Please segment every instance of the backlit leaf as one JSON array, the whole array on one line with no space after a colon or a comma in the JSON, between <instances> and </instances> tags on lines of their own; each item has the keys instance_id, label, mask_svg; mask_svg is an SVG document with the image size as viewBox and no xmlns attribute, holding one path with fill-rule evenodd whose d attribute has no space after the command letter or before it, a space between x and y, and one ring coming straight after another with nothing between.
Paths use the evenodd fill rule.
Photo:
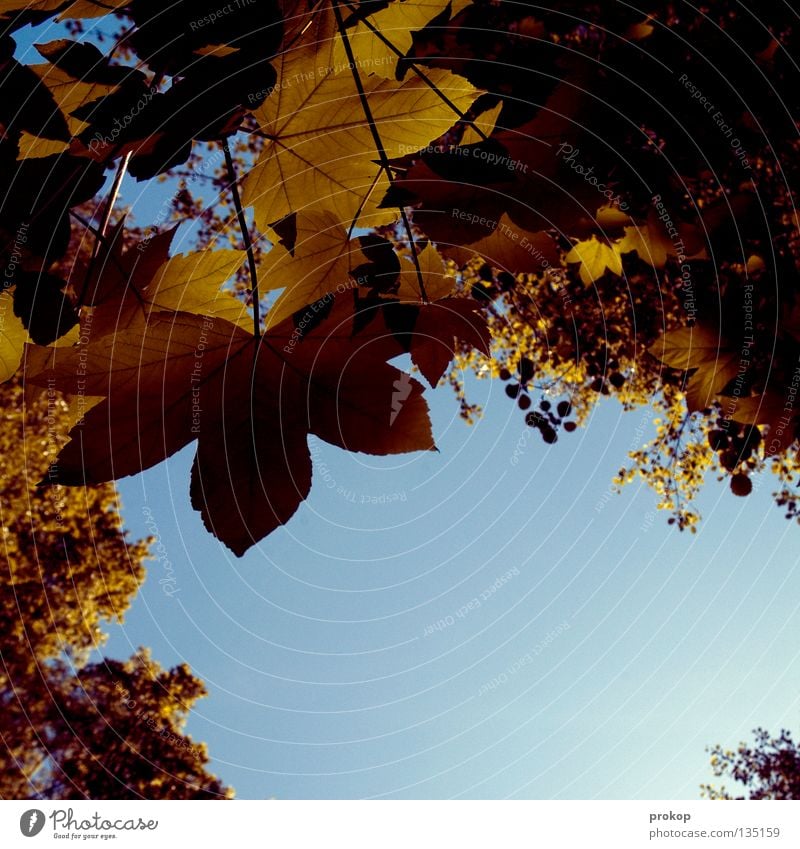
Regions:
<instances>
[{"instance_id":1,"label":"backlit leaf","mask_svg":"<svg viewBox=\"0 0 800 849\"><path fill-rule=\"evenodd\" d=\"M268 312L268 326L274 326L309 304L313 304L329 293L343 293L354 288L358 284L351 279L351 270L367 261L357 240L348 240L346 231L331 213L308 213L298 217L293 252L277 243L261 262L259 273L265 290L285 289Z\"/></svg>"},{"instance_id":2,"label":"backlit leaf","mask_svg":"<svg viewBox=\"0 0 800 849\"><path fill-rule=\"evenodd\" d=\"M622 264L620 254L616 247L600 241L595 236L588 240L576 243L566 257L566 263L580 263L580 278L586 286L590 285L604 275L609 272L618 276L622 274Z\"/></svg>"},{"instance_id":3,"label":"backlit leaf","mask_svg":"<svg viewBox=\"0 0 800 849\"><path fill-rule=\"evenodd\" d=\"M294 211L332 212L346 226L359 222L370 226L394 220L397 212L378 209L390 181L380 165L376 144L350 71L336 72L322 68L321 75L313 68L302 77L286 81L254 114L267 141L257 162L244 181L243 201L254 208L256 220L262 230ZM384 150L390 159L420 148L446 132L454 124L455 114L429 87L415 77L402 84L375 76L364 76L363 85ZM468 82L445 71L433 70L428 76L459 108L467 109L478 92Z\"/></svg>"},{"instance_id":4,"label":"backlit leaf","mask_svg":"<svg viewBox=\"0 0 800 849\"><path fill-rule=\"evenodd\" d=\"M738 350L731 350L725 340L712 328L699 324L692 327L677 329L669 332L650 348L650 353L668 366L683 371L695 370L686 387L688 407L690 411L701 410L710 407L718 393L736 376L743 361Z\"/></svg>"},{"instance_id":5,"label":"backlit leaf","mask_svg":"<svg viewBox=\"0 0 800 849\"><path fill-rule=\"evenodd\" d=\"M0 382L4 382L10 379L18 370L22 357L25 343L29 341L28 333L21 321L14 313L14 307L12 295L8 292L1 292L0 297Z\"/></svg>"},{"instance_id":6,"label":"backlit leaf","mask_svg":"<svg viewBox=\"0 0 800 849\"><path fill-rule=\"evenodd\" d=\"M454 17L464 8L470 4L471 0L394 0L385 7L366 17L373 29L369 27L360 16L354 18L356 23L346 29L359 66L366 73L374 73L391 79L395 78L399 56L405 56L411 48L414 34L446 11L450 10L450 18ZM337 37L337 43L333 55L335 65L347 67L348 59L341 39ZM395 49L386 44L383 39L388 40Z\"/></svg>"},{"instance_id":7,"label":"backlit leaf","mask_svg":"<svg viewBox=\"0 0 800 849\"><path fill-rule=\"evenodd\" d=\"M426 298L431 301L436 301L451 294L456 283L455 279L448 271L440 254L433 245L429 244L418 254L417 259L420 269ZM405 258L401 263L400 285L397 291L397 296L404 300L416 300L423 299L416 266L410 258Z\"/></svg>"}]
</instances>

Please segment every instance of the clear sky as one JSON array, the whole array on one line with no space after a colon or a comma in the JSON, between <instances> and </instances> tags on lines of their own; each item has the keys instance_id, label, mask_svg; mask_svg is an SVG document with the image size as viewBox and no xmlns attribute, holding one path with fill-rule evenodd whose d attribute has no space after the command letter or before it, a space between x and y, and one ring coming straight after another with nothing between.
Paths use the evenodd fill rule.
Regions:
<instances>
[{"instance_id":1,"label":"clear sky","mask_svg":"<svg viewBox=\"0 0 800 849\"><path fill-rule=\"evenodd\" d=\"M188 662L207 683L211 696L199 703L188 727L209 743L216 770L246 798L454 797L587 798L697 798L699 782L709 779L705 746L716 741L735 744L756 725L798 725L798 613L797 526L786 521L770 499L768 480L748 499L737 499L714 481L702 498L704 519L697 535L680 534L654 511L654 496L638 484L604 501L611 477L641 433L642 412L623 414L613 401L599 407L589 427L547 447L496 385L479 384L475 392L487 400L485 419L472 429L453 416L457 407L447 387L430 394L439 452L380 459L347 453L315 440L315 479L312 495L289 524L238 561L207 534L188 504L187 487L191 450L121 486L127 523L134 532L146 532L144 508L152 510L169 565L156 561L124 627L114 630L109 653L126 656L139 644L149 644L162 663Z\"/></svg>"},{"instance_id":2,"label":"clear sky","mask_svg":"<svg viewBox=\"0 0 800 849\"><path fill-rule=\"evenodd\" d=\"M776 730L798 725L798 630L800 530L772 503L769 476L749 498L738 499L712 480L700 500L704 517L697 535L681 534L654 512L655 495L635 483L620 496L606 497L614 473L649 431L642 411L625 414L609 400L599 405L588 427L546 446L496 384L470 382L472 397L486 402L485 418L472 428L457 418L457 404L447 387L428 393L439 451L382 459L347 453L312 439L315 467L312 495L290 522L238 561L207 534L187 499L191 446L160 467L120 483L126 523L134 536L148 534L157 525L162 560L152 561L146 582L123 627L113 627L106 654L124 658L144 644L164 666L186 661L207 684L211 696L199 703L189 722L190 733L209 744L213 769L244 798L464 797L569 798L698 798L698 784L709 779L707 743L735 744L759 724ZM144 226L153 219L166 189L127 182L123 195Z\"/></svg>"}]
</instances>

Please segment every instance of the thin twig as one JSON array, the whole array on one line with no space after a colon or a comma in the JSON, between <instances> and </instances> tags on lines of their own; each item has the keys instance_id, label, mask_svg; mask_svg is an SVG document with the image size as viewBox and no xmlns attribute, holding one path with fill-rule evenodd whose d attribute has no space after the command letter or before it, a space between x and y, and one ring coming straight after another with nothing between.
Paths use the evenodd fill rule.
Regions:
<instances>
[{"instance_id":1,"label":"thin twig","mask_svg":"<svg viewBox=\"0 0 800 849\"><path fill-rule=\"evenodd\" d=\"M309 16L308 22L296 32L292 40L281 47L281 52L285 53L292 48L299 38L302 37L313 22L313 17L319 10L322 5L322 0L318 0L313 7L305 13Z\"/></svg>"},{"instance_id":2,"label":"thin twig","mask_svg":"<svg viewBox=\"0 0 800 849\"><path fill-rule=\"evenodd\" d=\"M126 172L131 155L130 150L120 161L108 198L105 210L96 232L97 234L78 301L78 306L83 304L100 252L101 246L105 240L106 231L111 218L114 206L118 197L122 181Z\"/></svg>"},{"instance_id":3,"label":"thin twig","mask_svg":"<svg viewBox=\"0 0 800 849\"><path fill-rule=\"evenodd\" d=\"M114 206L119 195L120 187L128 166L131 155L130 150L122 159L119 164L117 170L109 195L106 208L103 215L99 228L99 232L104 236L112 214Z\"/></svg>"},{"instance_id":4,"label":"thin twig","mask_svg":"<svg viewBox=\"0 0 800 849\"><path fill-rule=\"evenodd\" d=\"M250 234L245 217L238 189L235 166L228 141L223 139L222 146L224 151L230 186L239 225L248 259L251 287L253 311L254 336L257 340L261 338L259 293L256 262Z\"/></svg>"},{"instance_id":5,"label":"thin twig","mask_svg":"<svg viewBox=\"0 0 800 849\"><path fill-rule=\"evenodd\" d=\"M103 234L86 219L78 213L71 209L68 213L74 218L92 234L96 240L106 247L109 252L109 257L123 277L127 277L129 273L120 262L118 258L113 255L110 250L111 246L107 236Z\"/></svg>"},{"instance_id":6,"label":"thin twig","mask_svg":"<svg viewBox=\"0 0 800 849\"><path fill-rule=\"evenodd\" d=\"M353 232L365 206L367 201L371 196L376 186L381 173L381 171L378 171L373 180L367 193L363 197L355 214L350 224L347 235L347 242L351 240Z\"/></svg>"},{"instance_id":7,"label":"thin twig","mask_svg":"<svg viewBox=\"0 0 800 849\"><path fill-rule=\"evenodd\" d=\"M364 113L372 135L381 166L385 172L390 183L394 182L394 175L371 109L347 32L343 22L340 5L341 0L334 0L333 7L340 35L342 39ZM418 280L422 301L428 302L416 246L408 217L403 207L398 207L410 245Z\"/></svg>"},{"instance_id":8,"label":"thin twig","mask_svg":"<svg viewBox=\"0 0 800 849\"><path fill-rule=\"evenodd\" d=\"M365 16L359 20L386 46L401 60L406 60L409 67L461 120L470 124L475 131L485 142L489 137L476 125L475 121L467 119L465 113L457 107L453 101L432 82L415 62L407 60L404 54L381 32ZM351 11L355 11L350 0L343 0Z\"/></svg>"},{"instance_id":9,"label":"thin twig","mask_svg":"<svg viewBox=\"0 0 800 849\"><path fill-rule=\"evenodd\" d=\"M108 240L106 236L86 218L78 213L74 209L70 209L68 213L86 229L86 230L90 232L95 239L98 240L107 247L109 246Z\"/></svg>"}]
</instances>

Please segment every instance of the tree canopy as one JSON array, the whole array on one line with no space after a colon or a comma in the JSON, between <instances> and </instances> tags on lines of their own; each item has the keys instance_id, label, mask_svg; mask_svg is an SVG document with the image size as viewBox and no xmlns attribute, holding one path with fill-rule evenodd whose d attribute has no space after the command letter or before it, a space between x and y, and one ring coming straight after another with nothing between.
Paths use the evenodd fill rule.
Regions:
<instances>
[{"instance_id":1,"label":"tree canopy","mask_svg":"<svg viewBox=\"0 0 800 849\"><path fill-rule=\"evenodd\" d=\"M143 649L127 661L88 661L105 643L104 621L120 622L143 581L150 540L129 541L122 528L118 500L112 484L77 489L35 485L46 477L49 463L59 446L58 430L69 422L69 406L52 391L31 400L23 415L24 391L14 380L0 387L4 413L0 434L0 477L3 544L0 554L0 626L3 636L0 658L0 798L224 798L231 792L205 770L208 757L204 744L195 744L183 729L189 709L206 690L185 664L165 671Z\"/></svg>"},{"instance_id":2,"label":"tree canopy","mask_svg":"<svg viewBox=\"0 0 800 849\"><path fill-rule=\"evenodd\" d=\"M313 486L309 434L349 451L378 455L437 450L424 391L449 382L465 421L480 415L464 375L500 379L521 418L549 444L570 437L601 397L653 411L654 437L619 460L617 487L642 477L676 529L695 531L700 517L691 501L709 475L726 480L736 497L750 494L756 475L773 474L775 500L788 519L800 519L798 443L800 223L795 206L798 171L798 18L788 3L753 9L737 4L547 2L535 5L499 0L250 0L221 6L210 0L0 0L0 373L9 447L0 460L7 581L0 615L13 639L1 674L16 778L43 793L118 794L121 781L131 795L227 796L180 729L202 686L184 667L164 672L144 652L126 662L86 663L103 619L120 617L142 580L146 544L125 541L109 483L160 463L189 444L196 448L187 495L209 531L239 557L292 518ZM125 175L175 190L148 222L127 214L120 188ZM121 764L136 751L136 774L95 770L96 743ZM55 20L55 35L34 45L41 61L22 61L17 46ZM752 751L718 760L738 778L753 768ZM16 680L33 689L40 715L28 717ZM175 232L183 226L194 234L183 254L173 248Z\"/></svg>"},{"instance_id":3,"label":"tree canopy","mask_svg":"<svg viewBox=\"0 0 800 849\"><path fill-rule=\"evenodd\" d=\"M383 454L434 448L422 385L388 362L403 352L431 386L450 373L467 419L476 412L463 393L458 367L507 379L507 392L547 443L576 428L601 394L658 409L657 438L622 460L617 484L643 475L680 528L694 528L698 518L690 502L708 471L728 478L735 495L748 494L753 475L770 468L778 477L777 501L795 516L797 349L795 294L797 231L792 188L796 165L795 17L781 6L759 15L724 4L704 10L653 1L644 13L620 5L556 3L539 7L494 2L259 0L220 11L213 3L52 3L4 1L2 144L4 206L3 377L20 372L26 385L55 389L81 407L50 479L68 485L109 481L154 465L188 443L198 442L189 495L210 530L239 555L293 515L312 485L307 433L354 451ZM108 170L182 181L169 210L133 243L123 219L108 226L117 187L101 192ZM70 35L36 45L43 62L27 66L14 58L14 33L56 16ZM197 250L171 256L173 224L199 220ZM191 182L199 178L220 195L204 205ZM76 232L85 248L64 262Z\"/></svg>"},{"instance_id":4,"label":"tree canopy","mask_svg":"<svg viewBox=\"0 0 800 849\"><path fill-rule=\"evenodd\" d=\"M748 798L752 800L787 800L800 798L800 753L790 731L783 729L776 738L762 727L754 730L755 740L753 744L740 743L735 752L718 745L711 750L711 765L716 777L729 777L740 785L746 796L732 796L725 786L703 785L703 794L711 799L725 800Z\"/></svg>"}]
</instances>

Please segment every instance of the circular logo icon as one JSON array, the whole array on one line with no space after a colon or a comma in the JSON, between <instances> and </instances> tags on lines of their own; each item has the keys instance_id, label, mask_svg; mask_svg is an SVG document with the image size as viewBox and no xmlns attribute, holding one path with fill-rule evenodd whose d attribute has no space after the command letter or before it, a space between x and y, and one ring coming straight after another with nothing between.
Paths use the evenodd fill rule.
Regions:
<instances>
[{"instance_id":1,"label":"circular logo icon","mask_svg":"<svg viewBox=\"0 0 800 849\"><path fill-rule=\"evenodd\" d=\"M20 821L20 829L22 834L28 837L33 837L39 834L42 830L45 824L45 815L41 810L35 809L31 809L22 814Z\"/></svg>"}]
</instances>

